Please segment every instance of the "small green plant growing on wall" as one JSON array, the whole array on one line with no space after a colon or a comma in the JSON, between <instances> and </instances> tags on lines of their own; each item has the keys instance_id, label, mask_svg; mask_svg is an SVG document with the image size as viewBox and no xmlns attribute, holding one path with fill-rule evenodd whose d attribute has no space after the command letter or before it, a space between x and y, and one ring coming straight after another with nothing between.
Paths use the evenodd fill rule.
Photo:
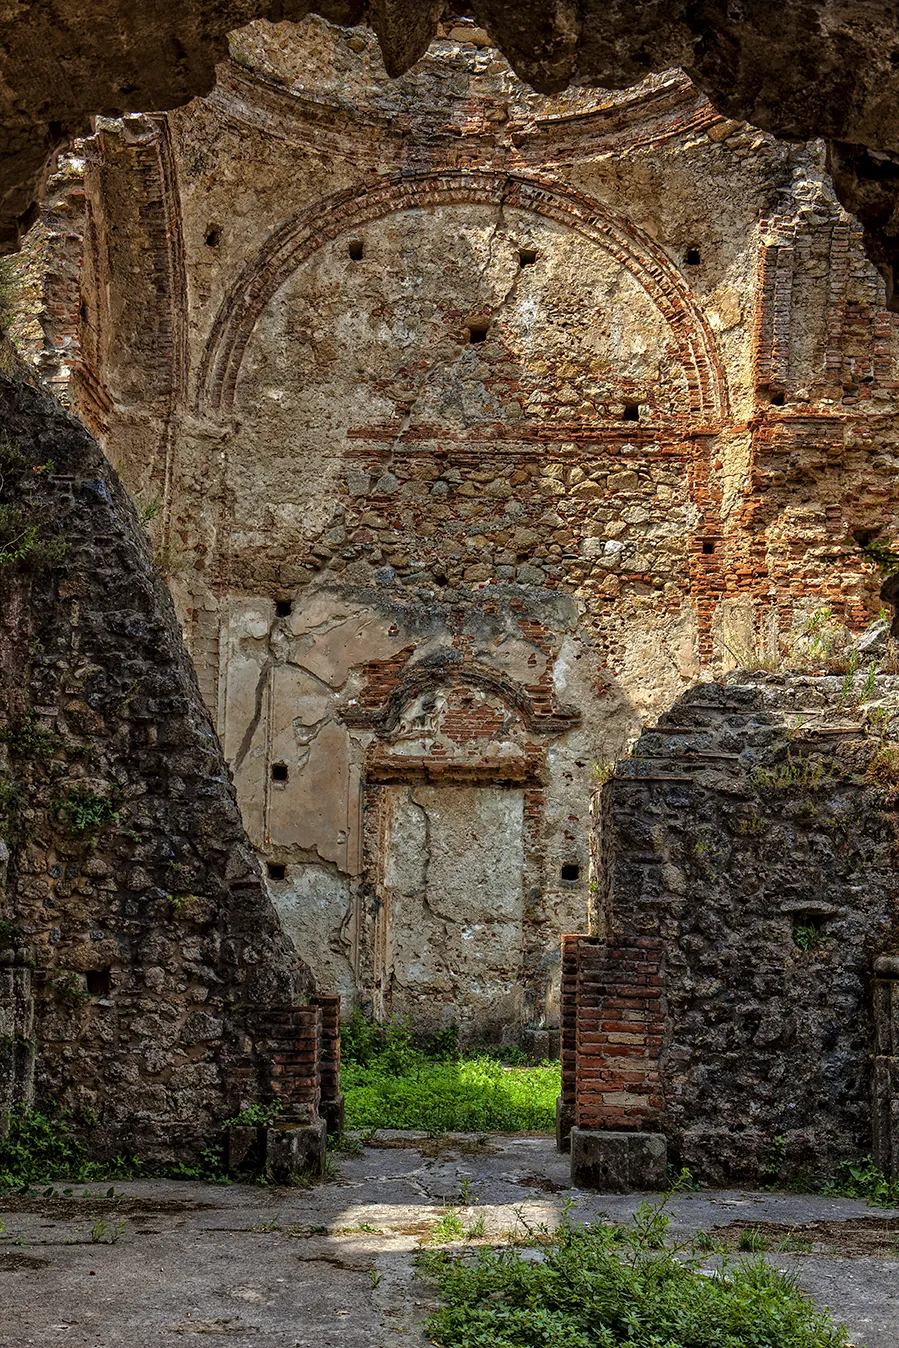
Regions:
<instances>
[{"instance_id":1,"label":"small green plant growing on wall","mask_svg":"<svg viewBox=\"0 0 899 1348\"><path fill-rule=\"evenodd\" d=\"M6 744L11 755L20 759L43 760L60 751L61 741L58 732L42 725L33 710L11 720L0 732L0 741Z\"/></svg>"},{"instance_id":2,"label":"small green plant growing on wall","mask_svg":"<svg viewBox=\"0 0 899 1348\"><path fill-rule=\"evenodd\" d=\"M875 707L868 709L866 717L868 727L875 732L881 732L889 719L890 713L889 709L885 707Z\"/></svg>"},{"instance_id":3,"label":"small green plant growing on wall","mask_svg":"<svg viewBox=\"0 0 899 1348\"><path fill-rule=\"evenodd\" d=\"M793 943L804 953L812 952L826 941L826 935L822 919L811 914L802 914L795 917L792 930Z\"/></svg>"},{"instance_id":4,"label":"small green plant growing on wall","mask_svg":"<svg viewBox=\"0 0 899 1348\"><path fill-rule=\"evenodd\" d=\"M744 836L759 836L764 830L764 820L757 814L755 813L749 817L744 816L737 819L734 827L737 834Z\"/></svg>"},{"instance_id":5,"label":"small green plant growing on wall","mask_svg":"<svg viewBox=\"0 0 899 1348\"><path fill-rule=\"evenodd\" d=\"M888 742L880 745L867 764L864 776L865 783L875 787L888 799L893 800L899 791L899 743Z\"/></svg>"},{"instance_id":6,"label":"small green plant growing on wall","mask_svg":"<svg viewBox=\"0 0 899 1348\"><path fill-rule=\"evenodd\" d=\"M899 570L899 553L883 539L872 539L867 542L859 545L859 549L864 557L878 568L882 575L891 575Z\"/></svg>"},{"instance_id":7,"label":"small green plant growing on wall","mask_svg":"<svg viewBox=\"0 0 899 1348\"><path fill-rule=\"evenodd\" d=\"M56 997L70 1006L76 1006L82 1002L89 1000L89 994L84 983L79 975L72 971L56 970L48 982L48 986Z\"/></svg>"},{"instance_id":8,"label":"small green plant growing on wall","mask_svg":"<svg viewBox=\"0 0 899 1348\"><path fill-rule=\"evenodd\" d=\"M695 839L692 846L692 854L700 871L706 879L713 881L717 879L717 873L713 863L724 855L723 850L707 839L700 836Z\"/></svg>"},{"instance_id":9,"label":"small green plant growing on wall","mask_svg":"<svg viewBox=\"0 0 899 1348\"><path fill-rule=\"evenodd\" d=\"M283 1103L280 1099L265 1103L253 1103L238 1114L224 1121L223 1126L226 1130L239 1127L266 1127L275 1122L283 1111Z\"/></svg>"},{"instance_id":10,"label":"small green plant growing on wall","mask_svg":"<svg viewBox=\"0 0 899 1348\"><path fill-rule=\"evenodd\" d=\"M8 333L16 316L17 310L24 296L25 288L17 255L0 258L0 333Z\"/></svg>"},{"instance_id":11,"label":"small green plant growing on wall","mask_svg":"<svg viewBox=\"0 0 899 1348\"><path fill-rule=\"evenodd\" d=\"M140 524L145 528L160 514L162 507L162 493L158 493L149 500L145 500L139 494L135 499L135 506Z\"/></svg>"},{"instance_id":12,"label":"small green plant growing on wall","mask_svg":"<svg viewBox=\"0 0 899 1348\"><path fill-rule=\"evenodd\" d=\"M169 893L167 897L171 914L173 918L189 916L193 905L201 901L199 896L193 893L175 894Z\"/></svg>"},{"instance_id":13,"label":"small green plant growing on wall","mask_svg":"<svg viewBox=\"0 0 899 1348\"><path fill-rule=\"evenodd\" d=\"M0 917L0 949L10 949L17 945L22 938L23 934L21 928L14 922L10 919L4 917Z\"/></svg>"},{"instance_id":14,"label":"small green plant growing on wall","mask_svg":"<svg viewBox=\"0 0 899 1348\"><path fill-rule=\"evenodd\" d=\"M828 777L824 763L818 759L805 759L795 760L788 752L787 761L770 769L756 768L751 775L756 785L767 790L782 791L796 788L808 790L818 790L827 783Z\"/></svg>"},{"instance_id":15,"label":"small green plant growing on wall","mask_svg":"<svg viewBox=\"0 0 899 1348\"><path fill-rule=\"evenodd\" d=\"M0 498L7 488L12 488L13 499L0 499L0 570L60 561L66 550L65 539L51 530L52 518L32 490L40 478L52 472L55 466L51 460L37 464L30 464L19 446L4 435L0 441Z\"/></svg>"},{"instance_id":16,"label":"small green plant growing on wall","mask_svg":"<svg viewBox=\"0 0 899 1348\"><path fill-rule=\"evenodd\" d=\"M58 815L73 836L81 836L98 832L105 826L118 822L119 812L113 800L86 787L75 787L58 807Z\"/></svg>"},{"instance_id":17,"label":"small green plant growing on wall","mask_svg":"<svg viewBox=\"0 0 899 1348\"><path fill-rule=\"evenodd\" d=\"M590 772L590 779L592 784L597 787L601 787L613 777L617 766L616 761L612 759L602 759L592 761Z\"/></svg>"}]
</instances>

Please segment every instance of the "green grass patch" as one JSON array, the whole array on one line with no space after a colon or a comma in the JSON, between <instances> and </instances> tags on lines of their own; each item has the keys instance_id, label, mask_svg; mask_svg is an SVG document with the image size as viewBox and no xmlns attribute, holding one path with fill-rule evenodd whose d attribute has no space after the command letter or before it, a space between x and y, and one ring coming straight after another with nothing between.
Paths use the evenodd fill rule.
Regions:
<instances>
[{"instance_id":1,"label":"green grass patch","mask_svg":"<svg viewBox=\"0 0 899 1348\"><path fill-rule=\"evenodd\" d=\"M461 1254L432 1249L418 1255L419 1272L435 1285L443 1305L427 1324L430 1341L442 1348L623 1348L844 1348L847 1333L811 1304L792 1276L780 1272L763 1258L720 1259L712 1269L688 1248L675 1246L667 1237L668 1218L661 1206L642 1205L629 1227L598 1225L578 1227L564 1223L555 1233L535 1232L521 1247Z\"/></svg>"},{"instance_id":2,"label":"green grass patch","mask_svg":"<svg viewBox=\"0 0 899 1348\"><path fill-rule=\"evenodd\" d=\"M424 1129L431 1132L452 1131L554 1131L555 1106L560 1090L560 1065L556 1062L527 1067L519 1065L521 1055L517 1051L459 1055L454 1031L446 1030L424 1049L415 1046L407 1029L401 1025L381 1026L371 1023L357 1013L341 1028L342 1080L346 1101L346 1126L351 1129L380 1128Z\"/></svg>"}]
</instances>

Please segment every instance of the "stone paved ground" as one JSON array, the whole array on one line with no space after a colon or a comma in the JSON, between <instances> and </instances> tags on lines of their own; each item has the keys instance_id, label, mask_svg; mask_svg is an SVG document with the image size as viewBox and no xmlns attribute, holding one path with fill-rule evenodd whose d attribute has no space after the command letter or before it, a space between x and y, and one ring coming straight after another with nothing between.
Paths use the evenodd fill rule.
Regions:
<instances>
[{"instance_id":1,"label":"stone paved ground","mask_svg":"<svg viewBox=\"0 0 899 1348\"><path fill-rule=\"evenodd\" d=\"M359 1155L337 1154L340 1178L308 1191L156 1181L116 1185L116 1199L93 1197L99 1186L75 1186L72 1199L0 1198L0 1346L14 1348L157 1348L166 1344L215 1348L422 1348L427 1341L419 1326L429 1307L428 1289L413 1275L413 1254L451 1202L468 1226L483 1216L487 1238L532 1223L555 1223L566 1199L576 1203L572 1215L586 1220L603 1213L623 1219L634 1210L640 1196L595 1195L569 1188L566 1163L544 1135L415 1141L410 1135L382 1134ZM780 1267L796 1267L803 1285L848 1324L855 1342L868 1348L897 1348L899 1336L899 1213L870 1209L859 1201L723 1190L679 1195L670 1204L675 1233L768 1222L786 1231L812 1222L813 1253L771 1256ZM89 1233L99 1220L118 1237L115 1243L93 1243Z\"/></svg>"}]
</instances>

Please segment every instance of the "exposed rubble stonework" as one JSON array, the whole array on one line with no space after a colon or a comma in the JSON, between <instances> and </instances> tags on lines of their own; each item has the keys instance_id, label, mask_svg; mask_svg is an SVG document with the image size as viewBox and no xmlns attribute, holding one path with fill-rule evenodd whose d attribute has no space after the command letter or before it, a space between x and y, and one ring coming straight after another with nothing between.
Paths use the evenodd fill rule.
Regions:
<instances>
[{"instance_id":1,"label":"exposed rubble stonework","mask_svg":"<svg viewBox=\"0 0 899 1348\"><path fill-rule=\"evenodd\" d=\"M437 35L481 43L496 42L520 77L545 94L570 86L631 87L647 75L682 66L721 114L747 121L787 139L827 136L838 196L863 222L869 255L883 273L891 306L899 231L896 191L899 156L897 21L893 8L848 0L816 0L773 8L767 0L750 0L735 7L710 0L673 0L661 6L653 0L471 0L470 6L434 0L227 0L212 6L193 0L162 0L151 8L117 0L25 0L0 6L0 42L5 58L0 110L4 152L0 164L0 246L14 250L20 233L32 222L57 150L73 137L87 132L91 115L173 108L211 90L216 62L224 57L228 32L256 19L300 21L312 9L335 23L372 23L388 74L395 77L410 69Z\"/></svg>"},{"instance_id":2,"label":"exposed rubble stonework","mask_svg":"<svg viewBox=\"0 0 899 1348\"><path fill-rule=\"evenodd\" d=\"M566 936L564 947L561 1139L573 1124L572 1173L592 1180L598 1168L617 1187L642 1187L655 1163L646 1150L653 1136L667 1142L668 1159L715 1183L830 1174L841 1159L872 1153L884 1172L899 1177L899 1079L895 1019L899 974L899 893L896 886L899 678L767 676L693 687L648 730L600 793L597 815L600 886L590 936ZM630 1175L621 1164L622 1150L639 1163Z\"/></svg>"},{"instance_id":3,"label":"exposed rubble stonework","mask_svg":"<svg viewBox=\"0 0 899 1348\"><path fill-rule=\"evenodd\" d=\"M832 197L819 144L786 145L717 113L683 74L674 71L621 94L578 88L556 97L534 94L473 28L439 40L411 73L390 82L371 34L314 20L242 29L208 96L173 114L108 120L58 168L28 254L33 284L47 298L29 340L35 361L96 433L145 511L236 786L241 809L280 915L323 988L429 1033L455 1020L467 1039L542 1035L558 1026L560 935L584 929L589 899L588 799L594 763L613 758L696 680L753 659L774 660L818 608L859 629L878 613L880 576L861 546L892 539L897 507L895 431L897 332L858 229Z\"/></svg>"},{"instance_id":4,"label":"exposed rubble stonework","mask_svg":"<svg viewBox=\"0 0 899 1348\"><path fill-rule=\"evenodd\" d=\"M312 998L312 977L279 925L242 826L230 779L181 639L171 601L128 497L88 431L42 392L2 374L0 398L3 509L20 510L18 543L30 539L19 562L10 561L10 521L4 512L3 602L0 623L0 823L5 841L0 876L0 1111L33 1101L68 1111L96 1155L138 1154L153 1162L188 1161L220 1138L221 1123L252 1103L282 1099L284 1121L318 1135L339 1104L336 998Z\"/></svg>"}]
</instances>

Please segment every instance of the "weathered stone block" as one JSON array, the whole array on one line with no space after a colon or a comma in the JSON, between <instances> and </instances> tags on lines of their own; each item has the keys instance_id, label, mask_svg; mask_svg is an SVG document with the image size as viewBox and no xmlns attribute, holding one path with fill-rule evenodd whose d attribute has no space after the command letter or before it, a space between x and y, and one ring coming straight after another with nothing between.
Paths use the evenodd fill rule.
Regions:
<instances>
[{"instance_id":1,"label":"weathered stone block","mask_svg":"<svg viewBox=\"0 0 899 1348\"><path fill-rule=\"evenodd\" d=\"M559 1151L566 1152L570 1150L570 1135L575 1122L576 1113L574 1105L566 1104L560 1095L556 1102L556 1144Z\"/></svg>"},{"instance_id":2,"label":"weathered stone block","mask_svg":"<svg viewBox=\"0 0 899 1348\"><path fill-rule=\"evenodd\" d=\"M228 1174L234 1177L256 1178L262 1170L264 1136L265 1130L251 1126L230 1128L227 1137L227 1154Z\"/></svg>"},{"instance_id":3,"label":"weathered stone block","mask_svg":"<svg viewBox=\"0 0 899 1348\"><path fill-rule=\"evenodd\" d=\"M560 1033L558 1029L545 1028L543 1029L526 1029L522 1036L522 1044L532 1060L538 1063L543 1061L557 1059L560 1051Z\"/></svg>"},{"instance_id":4,"label":"weathered stone block","mask_svg":"<svg viewBox=\"0 0 899 1348\"><path fill-rule=\"evenodd\" d=\"M269 1181L276 1184L288 1185L296 1183L301 1177L323 1174L327 1132L325 1120L321 1119L311 1123L298 1125L289 1123L271 1126L265 1130L265 1174Z\"/></svg>"},{"instance_id":5,"label":"weathered stone block","mask_svg":"<svg viewBox=\"0 0 899 1348\"><path fill-rule=\"evenodd\" d=\"M332 1138L340 1137L344 1129L345 1111L345 1097L342 1091L330 1099L321 1099L319 1106L319 1113L326 1123L327 1137Z\"/></svg>"},{"instance_id":6,"label":"weathered stone block","mask_svg":"<svg viewBox=\"0 0 899 1348\"><path fill-rule=\"evenodd\" d=\"M4 965L0 961L0 1139L6 1134L9 1111L17 1104L31 1104L34 1092L35 1047L33 1038L34 1004L32 986L32 971L28 968ZM9 958L14 952L1 952Z\"/></svg>"},{"instance_id":7,"label":"weathered stone block","mask_svg":"<svg viewBox=\"0 0 899 1348\"><path fill-rule=\"evenodd\" d=\"M600 1131L573 1127L570 1132L571 1174L572 1183L580 1187L595 1189L604 1192L626 1192L634 1190L657 1190L663 1188L666 1182L667 1142L664 1135L655 1133Z\"/></svg>"}]
</instances>

